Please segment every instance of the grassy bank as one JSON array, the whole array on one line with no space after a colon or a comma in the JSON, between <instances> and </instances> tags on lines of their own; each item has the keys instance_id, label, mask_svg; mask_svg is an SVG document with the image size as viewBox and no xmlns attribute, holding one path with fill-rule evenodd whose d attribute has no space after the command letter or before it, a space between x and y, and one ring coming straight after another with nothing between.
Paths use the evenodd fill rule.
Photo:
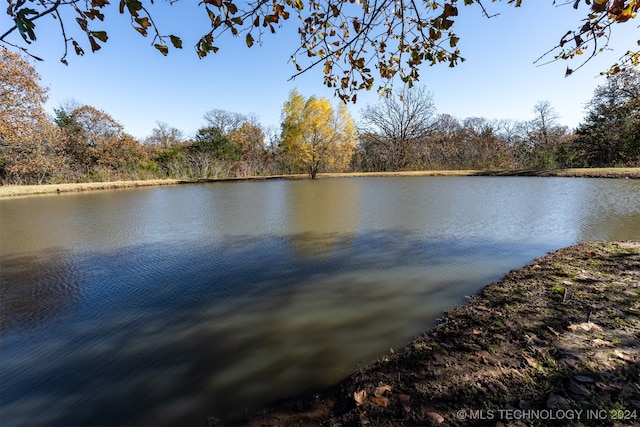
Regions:
<instances>
[{"instance_id":1,"label":"grassy bank","mask_svg":"<svg viewBox=\"0 0 640 427\"><path fill-rule=\"evenodd\" d=\"M172 185L178 184L179 180L143 180L139 181L124 181L102 182L76 183L49 184L41 185L13 185L0 187L0 198L49 194L89 191L140 187L147 186Z\"/></svg>"},{"instance_id":2,"label":"grassy bank","mask_svg":"<svg viewBox=\"0 0 640 427\"><path fill-rule=\"evenodd\" d=\"M537 171L533 170L503 171L462 170L440 171L373 172L339 173L331 173L319 174L318 178L380 177L423 176L533 176L556 177L587 177L610 178L625 178L640 179L640 168L582 168L580 169L564 169ZM298 175L282 175L255 177L219 179L195 179L191 180L177 179L126 181L51 184L39 185L16 185L0 186L0 198L49 194L68 193L97 190L105 190L153 186L225 181L254 180L283 179L306 179L308 175L300 174Z\"/></svg>"},{"instance_id":3,"label":"grassy bank","mask_svg":"<svg viewBox=\"0 0 640 427\"><path fill-rule=\"evenodd\" d=\"M434 329L415 339L404 348L383 357L372 365L352 374L331 389L303 398L283 401L249 419L239 421L236 425L261 426L403 426L514 425L519 426L574 425L640 425L640 242L614 242L610 243L584 243L556 251L506 275L502 281L488 285L479 295L469 298L469 304L451 309ZM210 420L210 425L217 425L216 420Z\"/></svg>"},{"instance_id":4,"label":"grassy bank","mask_svg":"<svg viewBox=\"0 0 640 427\"><path fill-rule=\"evenodd\" d=\"M48 194L74 193L87 191L104 190L124 189L131 188L156 186L188 184L210 182L226 181L249 180L282 179L299 179L306 178L306 175L282 175L281 176L214 179L161 179L126 181L94 182L80 183L68 183L36 185L16 185L0 186L0 198L41 195Z\"/></svg>"}]
</instances>

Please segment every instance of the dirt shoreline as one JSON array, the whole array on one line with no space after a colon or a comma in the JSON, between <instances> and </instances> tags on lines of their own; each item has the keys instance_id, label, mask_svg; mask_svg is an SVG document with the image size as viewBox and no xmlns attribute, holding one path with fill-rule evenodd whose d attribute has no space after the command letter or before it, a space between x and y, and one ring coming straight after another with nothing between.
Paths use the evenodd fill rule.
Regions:
<instances>
[{"instance_id":1,"label":"dirt shoreline","mask_svg":"<svg viewBox=\"0 0 640 427\"><path fill-rule=\"evenodd\" d=\"M0 186L0 198L22 197L49 194L73 193L87 191L120 189L153 186L189 184L211 182L224 182L254 180L292 179L307 179L307 175L303 174L291 175L256 176L236 178L214 179L160 179L128 181L47 184L39 185L14 185ZM533 170L466 170L432 171L380 172L334 173L325 173L317 175L319 179L334 178L400 176L520 176L608 178L619 178L640 179L640 168L583 168L579 169Z\"/></svg>"},{"instance_id":2,"label":"dirt shoreline","mask_svg":"<svg viewBox=\"0 0 640 427\"><path fill-rule=\"evenodd\" d=\"M501 281L488 285L465 305L451 308L436 327L413 340L405 347L352 374L335 386L312 395L281 401L249 418L222 422L210 418L207 425L266 426L456 426L463 425L544 426L548 425L593 426L640 425L640 241L583 243L553 252L520 269L511 271Z\"/></svg>"}]
</instances>

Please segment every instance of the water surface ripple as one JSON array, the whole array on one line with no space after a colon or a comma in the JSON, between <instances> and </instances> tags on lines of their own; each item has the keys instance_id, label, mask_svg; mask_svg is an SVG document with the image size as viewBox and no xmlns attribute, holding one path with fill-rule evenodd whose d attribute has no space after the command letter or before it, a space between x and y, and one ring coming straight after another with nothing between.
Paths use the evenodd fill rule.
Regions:
<instances>
[{"instance_id":1,"label":"water surface ripple","mask_svg":"<svg viewBox=\"0 0 640 427\"><path fill-rule=\"evenodd\" d=\"M640 181L550 178L436 178L422 177L228 183L136 189L0 201L0 423L4 426L35 425L200 425L208 415L223 416L253 409L281 397L301 393L334 383L363 362L372 361L430 327L442 311L510 271L549 251L581 240L640 239Z\"/></svg>"}]
</instances>

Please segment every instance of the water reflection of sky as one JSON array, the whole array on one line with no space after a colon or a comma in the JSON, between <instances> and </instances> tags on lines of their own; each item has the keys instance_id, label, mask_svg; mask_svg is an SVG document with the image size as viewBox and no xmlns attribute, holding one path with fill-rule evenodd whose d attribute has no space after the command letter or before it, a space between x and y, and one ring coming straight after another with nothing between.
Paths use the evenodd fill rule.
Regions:
<instances>
[{"instance_id":1,"label":"water reflection of sky","mask_svg":"<svg viewBox=\"0 0 640 427\"><path fill-rule=\"evenodd\" d=\"M465 180L340 180L209 185L0 201L0 270L1 420L3 425L200 424L206 416L238 411L335 382L361 362L372 360L428 328L444 309L503 274L555 248L589 236L640 239L639 185L622 181L501 179Z\"/></svg>"}]
</instances>

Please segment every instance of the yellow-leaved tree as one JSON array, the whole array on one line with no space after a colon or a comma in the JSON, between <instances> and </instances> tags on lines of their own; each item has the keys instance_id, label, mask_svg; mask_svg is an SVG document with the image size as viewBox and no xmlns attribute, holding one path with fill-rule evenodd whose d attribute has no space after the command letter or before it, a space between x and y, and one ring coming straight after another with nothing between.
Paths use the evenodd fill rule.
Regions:
<instances>
[{"instance_id":1,"label":"yellow-leaved tree","mask_svg":"<svg viewBox=\"0 0 640 427\"><path fill-rule=\"evenodd\" d=\"M284 104L282 114L282 131L280 145L284 169L291 173L307 173L311 179L316 179L318 172L340 172L348 170L355 147L356 141L356 134L355 125L344 104L335 113L330 102L325 98L310 97L305 99L296 89L290 92L288 101Z\"/></svg>"},{"instance_id":2,"label":"yellow-leaved tree","mask_svg":"<svg viewBox=\"0 0 640 427\"><path fill-rule=\"evenodd\" d=\"M328 159L330 163L327 166L327 171L332 172L345 172L351 170L352 160L354 154L358 136L356 125L348 111L346 104L341 102L334 116L334 128L336 132L336 143L331 148L331 154Z\"/></svg>"}]
</instances>

